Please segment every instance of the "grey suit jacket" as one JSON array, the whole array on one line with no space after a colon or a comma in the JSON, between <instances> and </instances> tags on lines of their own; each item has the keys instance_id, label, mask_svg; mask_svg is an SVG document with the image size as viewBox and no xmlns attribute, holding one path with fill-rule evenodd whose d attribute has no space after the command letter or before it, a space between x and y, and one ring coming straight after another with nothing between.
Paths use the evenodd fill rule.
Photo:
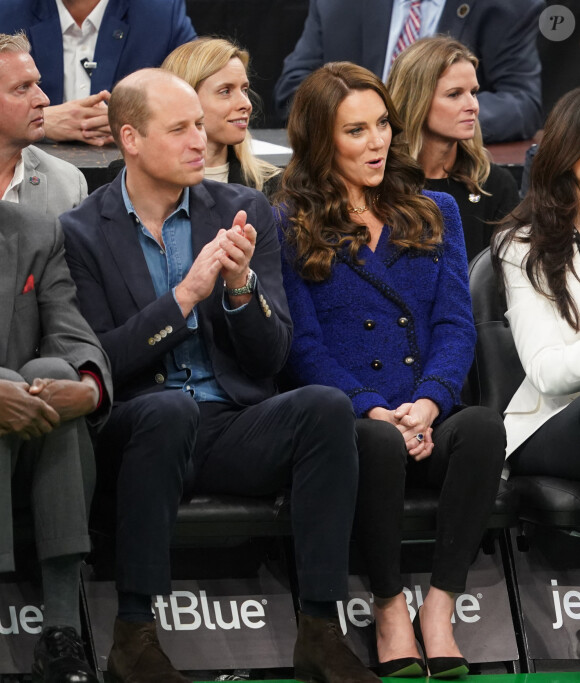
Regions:
<instances>
[{"instance_id":1,"label":"grey suit jacket","mask_svg":"<svg viewBox=\"0 0 580 683\"><path fill-rule=\"evenodd\" d=\"M81 203L88 195L86 178L76 166L47 153L37 147L31 145L23 149L22 156L24 167L24 177L18 193L20 204L33 208L39 212L55 218Z\"/></svg>"},{"instance_id":2,"label":"grey suit jacket","mask_svg":"<svg viewBox=\"0 0 580 683\"><path fill-rule=\"evenodd\" d=\"M17 372L27 362L36 357L57 357L65 359L77 370L85 367L98 369L107 394L101 408L91 416L91 422L97 429L106 420L112 401L112 386L109 362L96 337L80 313L76 297L76 291L64 257L63 235L56 219L49 219L28 208L7 202L0 202L0 257L2 265L0 269L0 366ZM11 481L11 466L9 458L0 458L0 572L12 567L12 552L6 531L12 523L8 492Z\"/></svg>"},{"instance_id":3,"label":"grey suit jacket","mask_svg":"<svg viewBox=\"0 0 580 683\"><path fill-rule=\"evenodd\" d=\"M490 143L532 137L542 125L540 63L536 42L538 31L538 18L545 4L543 0L447 0L436 31L455 37L468 46L480 60L478 75L480 86L480 120L485 141ZM285 59L282 73L275 87L274 96L280 114L285 115L287 106L297 87L308 74L330 61L351 61L368 68L381 78L389 35L393 0L310 0L310 6L303 32L292 53Z\"/></svg>"}]
</instances>

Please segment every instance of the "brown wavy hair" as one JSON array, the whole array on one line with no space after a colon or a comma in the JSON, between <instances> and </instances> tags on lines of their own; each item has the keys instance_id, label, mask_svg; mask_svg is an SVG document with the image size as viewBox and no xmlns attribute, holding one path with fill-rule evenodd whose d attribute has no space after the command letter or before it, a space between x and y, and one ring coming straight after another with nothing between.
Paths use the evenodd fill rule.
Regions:
<instances>
[{"instance_id":1,"label":"brown wavy hair","mask_svg":"<svg viewBox=\"0 0 580 683\"><path fill-rule=\"evenodd\" d=\"M348 62L336 62L327 64L308 76L297 90L288 120L288 137L293 150L292 157L283 174L281 188L276 199L289 215L290 224L286 230L288 242L294 250L296 267L304 279L320 282L328 277L337 252L346 247L351 258L356 262L359 248L370 241L370 233L366 226L353 222L348 211L347 190L334 165L334 130L338 106L353 91L374 90L385 103L393 133L383 180L379 186L365 188L365 203L372 207L377 217L390 227L390 241L403 248L432 250L442 242L443 222L439 209L432 200L420 194L424 184L424 174L419 165L407 154L399 143L402 126L385 86L380 79L367 69Z\"/></svg>"},{"instance_id":2,"label":"brown wavy hair","mask_svg":"<svg viewBox=\"0 0 580 683\"><path fill-rule=\"evenodd\" d=\"M476 70L479 62L474 54L462 43L447 36L439 35L418 40L407 48L395 59L387 80L386 86L403 122L409 152L414 159L418 159L423 145L423 130L428 117L438 80L449 67L461 61L469 62ZM484 147L479 121L476 119L474 138L458 141L456 159L452 169L446 169L450 177L463 184L473 193L490 194L481 189L490 173L490 160Z\"/></svg>"},{"instance_id":3,"label":"brown wavy hair","mask_svg":"<svg viewBox=\"0 0 580 683\"><path fill-rule=\"evenodd\" d=\"M567 287L567 276L570 271L579 280L573 264L576 236L575 225L580 213L580 184L572 168L580 159L580 88L575 88L560 98L550 113L545 124L543 137L531 166L529 191L524 199L500 224L492 240L494 264L504 283L501 267L501 256L512 241L529 244L529 251L522 265L534 289L554 303L559 313L575 331L580 331L580 318L578 306Z\"/></svg>"}]
</instances>

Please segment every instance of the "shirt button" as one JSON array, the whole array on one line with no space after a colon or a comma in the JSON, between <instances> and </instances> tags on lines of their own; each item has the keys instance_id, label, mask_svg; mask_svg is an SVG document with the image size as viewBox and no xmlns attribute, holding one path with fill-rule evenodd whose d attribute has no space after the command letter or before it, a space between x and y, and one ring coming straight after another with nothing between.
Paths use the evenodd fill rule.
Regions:
<instances>
[{"instance_id":1,"label":"shirt button","mask_svg":"<svg viewBox=\"0 0 580 683\"><path fill-rule=\"evenodd\" d=\"M184 363L182 363L181 366L182 369L186 369L187 367L188 366Z\"/></svg>"},{"instance_id":2,"label":"shirt button","mask_svg":"<svg viewBox=\"0 0 580 683\"><path fill-rule=\"evenodd\" d=\"M415 361L414 357L410 356L406 356L408 357L405 357L404 362L406 365L412 365Z\"/></svg>"},{"instance_id":3,"label":"shirt button","mask_svg":"<svg viewBox=\"0 0 580 683\"><path fill-rule=\"evenodd\" d=\"M409 321L407 317L401 316L403 317L398 318L397 323L400 327L405 327L407 326Z\"/></svg>"},{"instance_id":4,"label":"shirt button","mask_svg":"<svg viewBox=\"0 0 580 683\"><path fill-rule=\"evenodd\" d=\"M436 256L434 258L433 256L433 261L434 263L438 263L439 258L440 257Z\"/></svg>"},{"instance_id":5,"label":"shirt button","mask_svg":"<svg viewBox=\"0 0 580 683\"><path fill-rule=\"evenodd\" d=\"M158 384L162 384L165 382L165 378L163 374L161 373L156 373L154 378L156 383Z\"/></svg>"},{"instance_id":6,"label":"shirt button","mask_svg":"<svg viewBox=\"0 0 580 683\"><path fill-rule=\"evenodd\" d=\"M374 370L378 370L382 369L383 365L381 361L377 359L376 359L371 362L371 366Z\"/></svg>"},{"instance_id":7,"label":"shirt button","mask_svg":"<svg viewBox=\"0 0 580 683\"><path fill-rule=\"evenodd\" d=\"M367 330L371 330L375 328L376 324L374 320L373 320L367 319L369 320L365 320L364 324L364 328Z\"/></svg>"}]
</instances>

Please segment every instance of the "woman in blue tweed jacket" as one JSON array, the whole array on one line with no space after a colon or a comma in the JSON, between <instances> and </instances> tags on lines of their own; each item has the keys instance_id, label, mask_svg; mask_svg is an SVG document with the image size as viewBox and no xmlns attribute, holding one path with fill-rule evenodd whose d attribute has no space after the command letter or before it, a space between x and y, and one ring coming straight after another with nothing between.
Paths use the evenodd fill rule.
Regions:
<instances>
[{"instance_id":1,"label":"woman in blue tweed jacket","mask_svg":"<svg viewBox=\"0 0 580 683\"><path fill-rule=\"evenodd\" d=\"M482 407L461 408L460 390L473 357L475 332L471 311L464 240L457 205L448 194L421 191L424 178L419 166L404 152L400 141L401 125L383 83L369 71L347 62L327 64L305 80L297 92L287 127L294 154L283 176L281 194L275 211L282 243L284 283L294 323L294 340L288 364L291 376L300 384L323 384L341 388L351 399L356 416L360 462L359 497L354 531L366 561L374 600L380 676L419 676L425 673L414 637L424 638L423 650L432 677L464 675L469 669L454 640L451 621L455 593L464 591L468 568L476 552L493 505L504 458L505 434L500 416ZM412 627L404 597L399 564L405 481L440 489L438 529L430 589Z\"/></svg>"}]
</instances>

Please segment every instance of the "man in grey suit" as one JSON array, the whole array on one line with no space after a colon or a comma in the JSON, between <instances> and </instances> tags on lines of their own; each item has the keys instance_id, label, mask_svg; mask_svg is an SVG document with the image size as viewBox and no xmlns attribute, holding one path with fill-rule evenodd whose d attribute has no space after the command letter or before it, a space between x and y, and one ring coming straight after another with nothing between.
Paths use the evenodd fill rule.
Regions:
<instances>
[{"instance_id":1,"label":"man in grey suit","mask_svg":"<svg viewBox=\"0 0 580 683\"><path fill-rule=\"evenodd\" d=\"M45 135L43 109L49 104L49 100L39 86L40 75L30 54L30 43L24 34L9 35L0 34L0 199L33 206L38 211L55 217L79 204L87 195L87 185L84 176L76 167L45 152L31 144L42 139Z\"/></svg>"},{"instance_id":2,"label":"man in grey suit","mask_svg":"<svg viewBox=\"0 0 580 683\"><path fill-rule=\"evenodd\" d=\"M62 231L55 220L47 218L28 208L0 202L0 396L0 572L14 571L15 566L13 548L13 513L20 515L29 511L33 522L37 553L40 562L45 606L43 630L35 649L33 680L37 683L91 683L97 680L86 662L81 641L78 595L81 559L90 548L87 519L94 483L94 460L87 424L96 429L106 421L111 404L112 392L108 358L77 308L75 288L65 261Z\"/></svg>"}]
</instances>

